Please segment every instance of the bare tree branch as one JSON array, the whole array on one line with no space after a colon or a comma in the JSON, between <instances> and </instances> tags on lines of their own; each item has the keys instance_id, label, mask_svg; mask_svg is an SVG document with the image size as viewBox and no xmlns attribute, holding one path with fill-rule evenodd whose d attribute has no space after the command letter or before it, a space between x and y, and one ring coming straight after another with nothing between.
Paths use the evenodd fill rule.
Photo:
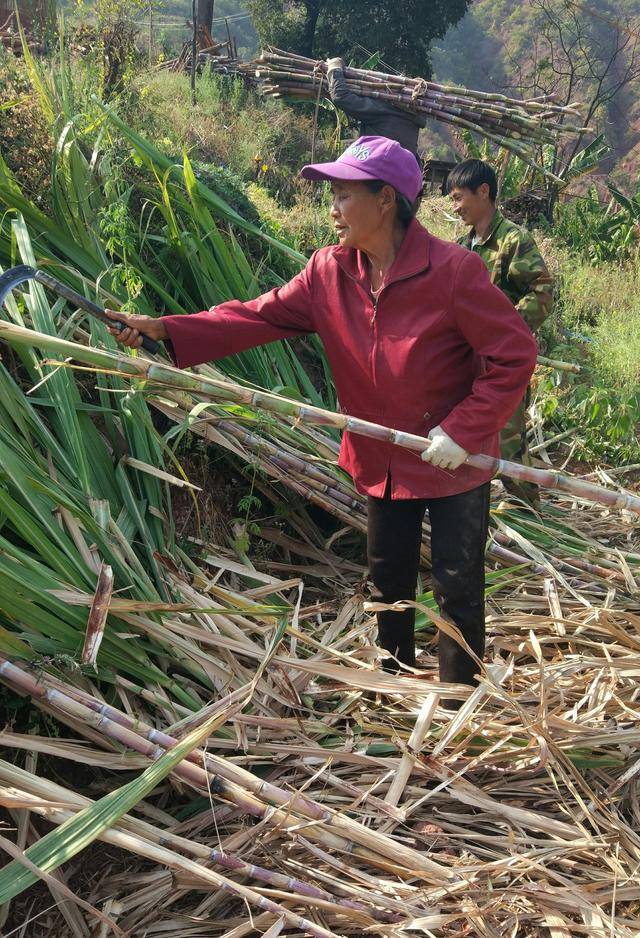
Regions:
<instances>
[{"instance_id":1,"label":"bare tree branch","mask_svg":"<svg viewBox=\"0 0 640 938\"><path fill-rule=\"evenodd\" d=\"M628 22L597 11L591 17L589 8L577 0L529 0L539 13L540 27L527 64L511 61L516 77L516 87L522 95L549 94L566 104L577 101L581 102L585 111L585 123L592 127L595 135L601 127L614 100L625 88L640 79L640 33L630 27ZM562 177L566 174L572 161L585 143L585 135L580 135L569 143L557 146L550 157L554 173Z\"/></svg>"}]
</instances>

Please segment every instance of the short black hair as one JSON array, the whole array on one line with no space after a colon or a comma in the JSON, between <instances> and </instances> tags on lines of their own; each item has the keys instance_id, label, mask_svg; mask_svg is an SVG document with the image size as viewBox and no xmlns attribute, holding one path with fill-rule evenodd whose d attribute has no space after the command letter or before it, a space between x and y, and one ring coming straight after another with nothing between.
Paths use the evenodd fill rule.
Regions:
<instances>
[{"instance_id":1,"label":"short black hair","mask_svg":"<svg viewBox=\"0 0 640 938\"><path fill-rule=\"evenodd\" d=\"M416 214L422 197L422 191L413 203L392 186L390 187L394 188L396 203L396 216L398 221L405 227L407 227ZM363 181L365 186L374 194L379 193L385 185L392 185L389 183L376 179Z\"/></svg>"},{"instance_id":2,"label":"short black hair","mask_svg":"<svg viewBox=\"0 0 640 938\"><path fill-rule=\"evenodd\" d=\"M498 187L497 179L494 169L487 163L478 159L468 159L456 165L449 174L447 180L447 191L451 192L452 188L469 189L475 193L481 184L486 183L489 187L489 195L492 202L496 202Z\"/></svg>"}]
</instances>

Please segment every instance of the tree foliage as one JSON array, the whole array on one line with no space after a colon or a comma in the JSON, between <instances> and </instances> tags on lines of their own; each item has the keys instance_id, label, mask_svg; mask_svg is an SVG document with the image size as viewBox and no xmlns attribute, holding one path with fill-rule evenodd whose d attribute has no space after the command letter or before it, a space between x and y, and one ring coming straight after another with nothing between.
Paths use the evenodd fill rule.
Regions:
<instances>
[{"instance_id":1,"label":"tree foliage","mask_svg":"<svg viewBox=\"0 0 640 938\"><path fill-rule=\"evenodd\" d=\"M97 50L101 59L101 93L106 97L123 90L127 78L132 72L136 51L135 41L139 28L137 18L141 15L148 14L150 0L75 0L75 11L81 25L75 36L83 35L88 47Z\"/></svg>"},{"instance_id":2,"label":"tree foliage","mask_svg":"<svg viewBox=\"0 0 640 938\"><path fill-rule=\"evenodd\" d=\"M321 58L330 55L361 58L367 53L379 52L382 60L397 70L426 77L431 75L430 50L433 40L443 37L448 28L458 22L467 10L470 0L399 0L373 0L365 5L361 0L247 0L256 29L263 43L275 45L308 56Z\"/></svg>"}]
</instances>

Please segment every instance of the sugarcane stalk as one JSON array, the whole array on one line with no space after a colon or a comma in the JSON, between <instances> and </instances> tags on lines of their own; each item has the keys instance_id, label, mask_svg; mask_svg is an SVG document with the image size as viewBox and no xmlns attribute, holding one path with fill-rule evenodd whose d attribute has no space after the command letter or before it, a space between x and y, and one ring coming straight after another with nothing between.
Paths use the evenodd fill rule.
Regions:
<instances>
[{"instance_id":1,"label":"sugarcane stalk","mask_svg":"<svg viewBox=\"0 0 640 938\"><path fill-rule=\"evenodd\" d=\"M485 119L511 128L515 130L519 128L528 131L532 138L538 137L542 140L553 140L552 130L582 132L583 128L574 127L564 124L555 124L547 120L543 125L538 117L531 117L523 113L496 106L487 107L483 106L481 112L471 98L458 97L414 95L404 86L398 86L397 90L387 83L381 84L346 80L346 84L348 89L370 97L385 97L396 104L400 100L409 110L433 109L469 117L473 119L480 115ZM289 83L294 84L308 80L316 88L317 84L311 76L298 75L279 83L279 87L289 87Z\"/></svg>"},{"instance_id":2,"label":"sugarcane stalk","mask_svg":"<svg viewBox=\"0 0 640 938\"><path fill-rule=\"evenodd\" d=\"M470 116L490 120L527 129L533 137L537 135L553 140L553 131L567 133L585 133L587 128L568 124L551 122L547 117L543 124L541 115L529 115L521 110L510 109L499 105L480 106L470 96L460 97L441 94L413 94L406 85L394 86L386 82L380 84L357 81L347 80L347 88L368 95L385 93L402 99L410 109L433 108L445 110L468 112ZM296 76L295 80L300 81L303 76Z\"/></svg>"},{"instance_id":3,"label":"sugarcane stalk","mask_svg":"<svg viewBox=\"0 0 640 938\"><path fill-rule=\"evenodd\" d=\"M327 891L297 878L274 872L264 867L245 861L231 853L196 842L166 830L160 830L144 820L125 814L114 827L141 836L158 844L188 853L198 860L213 862L226 869L277 888L293 890L300 896L331 902L348 911L361 912L375 920L385 922L398 922L403 919L396 913L383 912L357 901L337 898ZM79 806L85 808L93 802L87 797L70 791L55 783L44 780L21 768L0 760L0 776L4 782L16 787L24 787L36 803L43 798L53 799L58 805L64 804L75 810Z\"/></svg>"},{"instance_id":4,"label":"sugarcane stalk","mask_svg":"<svg viewBox=\"0 0 640 938\"><path fill-rule=\"evenodd\" d=\"M553 563L559 567L572 573L579 571L585 572L606 580L616 580L624 584L626 582L622 573L614 569L606 567L600 564L596 564L581 557L570 555L569 557L563 558L553 558ZM508 547L511 543L511 539L503 532L497 531L494 535L495 540L503 545Z\"/></svg>"},{"instance_id":5,"label":"sugarcane stalk","mask_svg":"<svg viewBox=\"0 0 640 938\"><path fill-rule=\"evenodd\" d=\"M581 366L575 363L571 363L557 360L538 355L537 360L538 364L560 371L564 371L574 373L581 373Z\"/></svg>"},{"instance_id":6,"label":"sugarcane stalk","mask_svg":"<svg viewBox=\"0 0 640 938\"><path fill-rule=\"evenodd\" d=\"M457 877L454 871L423 856L417 851L396 843L384 835L373 832L351 818L334 812L297 793L287 792L212 754L195 750L174 768L174 773L199 790L212 793L234 804L247 814L262 819L280 829L297 828L300 817L316 822L306 827L307 836L341 851L356 853L375 865L386 866L392 857L415 875L419 872L439 884ZM106 736L144 755L153 761L178 742L176 738L157 730L74 688L51 680L45 674L36 677L0 655L0 680L22 693L26 693L56 713L93 727ZM230 776L248 781L253 792L230 780ZM260 799L268 799L283 807L274 807ZM216 775L208 765L216 767Z\"/></svg>"},{"instance_id":7,"label":"sugarcane stalk","mask_svg":"<svg viewBox=\"0 0 640 938\"><path fill-rule=\"evenodd\" d=\"M320 490L309 485L309 478L319 473L318 468L301 457L299 453L291 454L279 449L264 438L249 432L231 420L211 418L200 420L191 426L192 431L200 435L211 443L220 444L220 437L228 436L245 444L262 459L266 449L268 454L263 466L273 477L307 501L314 503L346 525L362 532L366 532L366 504L364 498L354 491L350 485L343 490L338 488L339 479L324 473L321 481L331 482L330 487ZM488 555L503 566L526 565L536 572L545 575L548 571L541 565L512 551L507 550L491 541L487 549ZM186 418L193 402L188 406L186 414L166 406L161 399L153 400L153 405L173 421L180 422ZM429 525L424 520L421 553L423 561L430 562L429 538ZM169 393L162 396L179 400L180 396ZM568 572L575 574L575 570L567 565ZM554 557L554 563L559 565L563 562ZM236 452L235 446L230 445L231 452ZM259 479L254 484L261 488ZM244 459L251 459L246 453Z\"/></svg>"},{"instance_id":8,"label":"sugarcane stalk","mask_svg":"<svg viewBox=\"0 0 640 938\"><path fill-rule=\"evenodd\" d=\"M291 457L294 462L289 464L286 457L281 453L278 459L270 461L268 468L272 476L307 501L314 503L347 525L361 531L366 531L366 511L364 500L350 488L344 491L338 488L339 480L333 477L333 487L322 492L309 486L305 466L311 471L317 469L313 465L305 462L297 456ZM223 443L232 452L237 454L236 440L250 442L245 429L236 425L230 420L218 420L199 420L191 426L191 430L211 443L220 445L222 438L231 437L229 443ZM181 410L177 414L175 408L166 406L161 399L152 399L153 405L173 421L181 422L189 416ZM263 466L267 467L263 461L265 439L251 434L257 440L255 444L251 441L251 452L254 456L245 455L244 459L259 458ZM257 487L263 489L259 477L253 482ZM170 397L172 394L163 394L163 397Z\"/></svg>"},{"instance_id":9,"label":"sugarcane stalk","mask_svg":"<svg viewBox=\"0 0 640 938\"><path fill-rule=\"evenodd\" d=\"M289 453L268 440L225 418L221 410L219 418L208 418L217 428L213 435L209 432L210 422L203 420L193 424L191 429L213 443L220 443L220 436L228 436L242 443L262 461L263 468L279 481L307 500L315 503L347 525L361 531L366 531L366 506L364 498L353 491L350 483L342 489L338 478L304 459L299 452ZM572 576L585 572L606 580L615 580L623 586L627 581L621 572L583 560L572 553L565 559L553 555L551 561L556 568ZM507 535L496 534L486 550L489 556L503 566L526 565L535 572L545 576L548 572L545 567L507 547L511 542ZM177 423L185 419L195 402L187 396L169 393L152 403ZM429 539L429 527L426 519L423 523L422 556L425 562L430 562ZM165 398L173 399L188 412L182 415L162 404ZM317 488L309 482L316 478L320 484ZM243 458L250 460L252 455L246 453Z\"/></svg>"},{"instance_id":10,"label":"sugarcane stalk","mask_svg":"<svg viewBox=\"0 0 640 938\"><path fill-rule=\"evenodd\" d=\"M401 924L409 914L416 916L427 914L428 910L402 903L404 914L375 909L353 900L341 899L306 884L305 891L291 892L298 880L287 878L290 885L287 890L281 886L270 890L270 895L282 899L285 904L281 906L261 893L226 877L168 848L167 844L179 840L181 849L203 859L198 843L173 836L147 825L144 834L136 829L143 824L118 823L97 838L140 856L144 856L158 864L190 876L186 881L190 887L195 883L215 891L225 891L285 919L293 927L318 938L342 938L342 934L337 934L289 910L288 906L306 904L343 919L349 919L352 924L368 932L377 924ZM43 804L41 799L22 791L8 788L0 796L0 804L27 805L31 810L57 825L72 819L77 813L71 806L62 808L56 804ZM251 864L221 862L213 856L220 852L212 850L206 858L230 870L243 873L245 868L254 871L261 869ZM265 869L265 883L269 885L280 876ZM385 896L379 899L380 904L402 905ZM184 880L177 878L176 885L180 886Z\"/></svg>"},{"instance_id":11,"label":"sugarcane stalk","mask_svg":"<svg viewBox=\"0 0 640 938\"><path fill-rule=\"evenodd\" d=\"M503 546L491 540L488 546L488 552L500 562L508 567L523 565L529 567L532 571L541 576L548 576L549 571L545 566L529 558L525 557L509 548Z\"/></svg>"},{"instance_id":12,"label":"sugarcane stalk","mask_svg":"<svg viewBox=\"0 0 640 938\"><path fill-rule=\"evenodd\" d=\"M441 101L420 96L414 97L404 89L394 91L387 86L347 81L347 88L370 98L383 100L412 112L424 113L436 117L443 115L442 119L448 120L450 116L466 117L478 132L484 132L481 124L476 122L480 120L491 124L540 143L553 142L554 138L552 131L565 131L574 130L564 125L548 123L542 125L537 121L515 113L504 113L494 109L483 109L481 114L472 102L461 99ZM263 91L268 94L288 94L293 97L300 93L313 98L318 94L318 82L314 77L301 74L288 76L274 84L274 77L264 78ZM320 90L324 94L328 94L328 86L323 83ZM575 128L575 132L580 132L582 128Z\"/></svg>"},{"instance_id":13,"label":"sugarcane stalk","mask_svg":"<svg viewBox=\"0 0 640 938\"><path fill-rule=\"evenodd\" d=\"M290 417L301 423L333 427L385 443L396 445L421 455L431 445L428 438L291 400L266 391L253 390L231 382L183 371L171 365L121 353L89 347L7 322L0 322L0 338L11 344L33 346L59 354L63 358L74 358L95 368L108 370L131 379L137 378L158 386L193 391L212 400L252 406L280 416ZM483 471L529 482L612 508L617 508L640 514L640 498L626 491L616 492L583 480L564 475L554 470L537 469L482 454L469 454L465 464Z\"/></svg>"},{"instance_id":14,"label":"sugarcane stalk","mask_svg":"<svg viewBox=\"0 0 640 938\"><path fill-rule=\"evenodd\" d=\"M171 868L188 872L199 882L205 882L218 889L224 890L263 910L267 910L278 916L283 916L290 925L318 938L341 938L336 933L313 923L248 887L232 880L186 857L176 854L158 843L154 843L138 835L134 835L120 829L118 824L103 831L97 839L113 844L138 856L144 856L153 861ZM35 799L30 805L30 809L58 825L68 822L77 815L76 811L51 805L43 805ZM11 789L4 798L10 802Z\"/></svg>"},{"instance_id":15,"label":"sugarcane stalk","mask_svg":"<svg viewBox=\"0 0 640 938\"><path fill-rule=\"evenodd\" d=\"M530 134L515 133L506 127L495 127L493 122L474 121L434 107L424 105L420 107L413 107L409 110L420 112L438 121L459 126L479 134L499 147L509 150L534 169L541 172L558 185L564 186L565 182L546 167L538 163L519 140L528 138L531 143L552 143L554 138L546 138L541 141L537 137L531 138ZM303 90L298 92L295 86L284 85L276 91L269 91L274 96L287 95L312 100L317 96L317 92ZM382 100L407 110L406 102L399 101L396 95L379 92L371 92L368 96Z\"/></svg>"},{"instance_id":16,"label":"sugarcane stalk","mask_svg":"<svg viewBox=\"0 0 640 938\"><path fill-rule=\"evenodd\" d=\"M302 442L312 446L315 453L326 451L332 461L338 453L338 444L324 433L316 433L310 428L293 440L296 456L287 464L289 457L286 450L275 448L276 460L266 459L264 451L269 442L257 434L247 437L246 427L236 424L226 417L223 405L212 405L206 414L216 414L213 418L200 418L191 424L190 429L214 444L226 446L241 459L251 462L257 459L268 474L282 485L291 489L302 498L317 505L334 516L343 524L361 531L366 531L366 513L364 499L353 491L352 483L346 479L343 486L337 473L318 474L319 479L330 487L310 485L308 476L317 472L317 466L300 459L299 447ZM178 423L186 423L197 400L185 392L164 391L160 397L150 399L154 406ZM502 565L525 564L534 572L545 574L549 571L531 559L491 541L488 548L488 556ZM574 552L570 552L570 557L565 561L556 556L550 558L551 563L559 570L574 577L584 570L605 580L612 579L629 586L629 579L619 573L605 578L601 570L584 566L575 560ZM284 445L288 447L290 431L287 424L273 421L267 431L273 437L284 436ZM424 521L421 549L423 562L430 563L428 523ZM258 476L254 483L269 497L270 488ZM181 411L164 404L167 400L175 401ZM216 376L220 374L210 364L205 371ZM244 440L244 449L238 449L233 440ZM120 545L126 553L130 546L125 542ZM119 529L114 525L114 534L119 535ZM128 554L132 563L136 554ZM598 589L606 588L603 583Z\"/></svg>"}]
</instances>

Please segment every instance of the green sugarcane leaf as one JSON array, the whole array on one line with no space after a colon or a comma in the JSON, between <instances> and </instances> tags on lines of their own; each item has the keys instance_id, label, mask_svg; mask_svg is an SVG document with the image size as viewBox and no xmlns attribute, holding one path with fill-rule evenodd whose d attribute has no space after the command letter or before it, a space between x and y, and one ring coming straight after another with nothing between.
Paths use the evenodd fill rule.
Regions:
<instances>
[{"instance_id":1,"label":"green sugarcane leaf","mask_svg":"<svg viewBox=\"0 0 640 938\"><path fill-rule=\"evenodd\" d=\"M184 169L174 163L119 118L113 109L103 104L94 96L95 103L103 112L109 121L119 128L124 137L128 140L147 165L157 171L166 172L168 176L184 182ZM300 263L306 263L306 258L298 252L264 232L257 226L247 221L217 194L197 180L195 186L200 197L223 217L248 232L257 236Z\"/></svg>"},{"instance_id":2,"label":"green sugarcane leaf","mask_svg":"<svg viewBox=\"0 0 640 938\"><path fill-rule=\"evenodd\" d=\"M24 642L19 639L14 633L9 631L0 624L0 652L4 655L12 658L17 657L24 660L30 660L33 656L32 649Z\"/></svg>"}]
</instances>

